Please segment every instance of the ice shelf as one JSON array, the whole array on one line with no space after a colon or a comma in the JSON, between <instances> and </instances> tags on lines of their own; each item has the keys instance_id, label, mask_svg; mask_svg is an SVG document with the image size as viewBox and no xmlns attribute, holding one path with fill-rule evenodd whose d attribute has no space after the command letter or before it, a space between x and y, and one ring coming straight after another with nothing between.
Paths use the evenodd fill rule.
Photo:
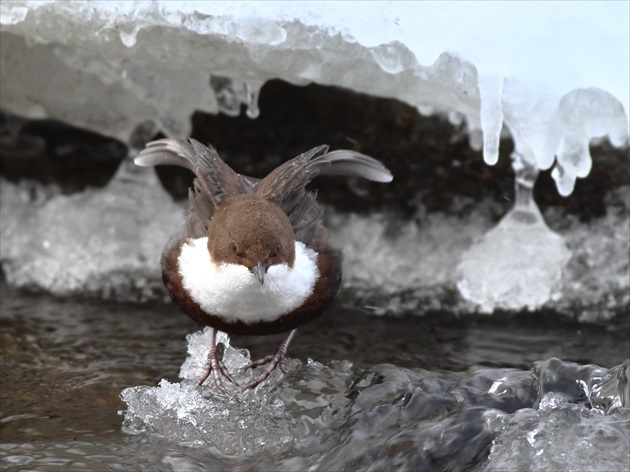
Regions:
<instances>
[{"instance_id":1,"label":"ice shelf","mask_svg":"<svg viewBox=\"0 0 630 472\"><path fill-rule=\"evenodd\" d=\"M590 166L589 139L606 135L617 146L628 140L629 78L629 8L626 2L501 3L453 2L370 2L359 6L354 2L120 2L15 1L2 1L0 16L3 108L28 117L50 116L127 141L137 125L148 121L170 136L187 136L192 111L238 113L243 103L252 117L257 116L257 92L268 79L279 78L294 84L318 83L341 86L374 95L395 98L419 108L463 113L471 131L482 131L484 158L489 165L497 161L499 136L503 124L509 129L523 158L545 170L557 162L554 173L560 193L570 195L575 178L587 176Z\"/></svg>"},{"instance_id":2,"label":"ice shelf","mask_svg":"<svg viewBox=\"0 0 630 472\"><path fill-rule=\"evenodd\" d=\"M0 5L0 105L4 110L30 118L51 117L131 143L139 134L150 136L158 131L174 137L188 136L192 112L238 114L243 106L252 119L258 115L257 98L261 85L274 78L301 86L313 82L399 100L417 108L421 114L448 113L451 120L465 121L472 146L481 149L487 165L497 163L500 134L508 131L514 141L517 173L520 166L535 176L538 170L551 169L560 195L571 195L577 178L586 178L592 166L589 144L593 138L607 138L615 147L627 146L630 99L630 5L626 2L333 2L40 1L4 0ZM573 281L568 243L548 229L533 201L520 202L518 192L514 210L500 225L456 259L451 254L438 272L438 284L445 267L457 267L457 286L464 298L488 312L497 307L539 307L559 297ZM17 284L51 287L66 279L34 282L33 265L20 266L19 244L3 255L6 273ZM58 196L34 213L54 212L55 206L72 207L71 198ZM386 282L385 292L399 287L395 266L408 262L391 262L393 277ZM501 252L515 257L499 262L487 252L499 242ZM413 228L393 244L413 245ZM10 186L3 190L3 200L18 198ZM509 280L502 273L509 266L520 275ZM3 223L3 234L16 234ZM467 231L451 238L468 238ZM127 203L111 201L113 208ZM104 193L94 198L112 199ZM347 283L356 283L360 272Z\"/></svg>"}]
</instances>

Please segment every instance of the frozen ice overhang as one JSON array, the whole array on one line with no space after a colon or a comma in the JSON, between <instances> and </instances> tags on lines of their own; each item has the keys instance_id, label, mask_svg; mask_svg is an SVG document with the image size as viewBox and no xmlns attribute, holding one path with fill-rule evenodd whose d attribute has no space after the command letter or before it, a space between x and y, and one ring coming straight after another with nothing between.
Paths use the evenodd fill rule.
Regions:
<instances>
[{"instance_id":1,"label":"frozen ice overhang","mask_svg":"<svg viewBox=\"0 0 630 472\"><path fill-rule=\"evenodd\" d=\"M265 82L277 78L299 86L314 82L400 100L416 108L423 114L446 113L453 122L466 121L472 147L481 150L488 165L496 162L501 131L510 132L516 146L513 157L518 197L513 210L498 226L461 258L459 290L463 296L489 312L496 307L538 307L558 295L561 274L569 256L563 240L548 230L530 195L538 171L551 168L560 194L570 195L576 179L586 177L592 165L588 145L592 138L607 137L614 146L628 146L630 7L627 2L325 2L252 2L4 1L0 4L0 105L2 109L31 118L49 117L115 137L129 144L137 136L140 142L160 131L175 138L189 135L193 111L238 115L244 104L250 117L256 117L258 92ZM506 269L519 271L519 277L494 277ZM517 244L530 245L526 251L514 251Z\"/></svg>"},{"instance_id":2,"label":"frozen ice overhang","mask_svg":"<svg viewBox=\"0 0 630 472\"><path fill-rule=\"evenodd\" d=\"M555 165L554 173L560 193L570 195L576 177L586 177L591 166L588 144L592 138L607 136L614 145L623 146L628 138L629 82L629 8L627 2L504 2L369 2L359 5L355 2L130 2L2 1L0 18L2 38L2 108L29 117L52 117L127 141L139 125L151 123L170 136L186 136L190 130L189 117L195 110L238 114L243 103L251 117L257 116L257 93L264 82L277 77L294 84L315 83L340 86L374 95L399 99L427 113L435 111L458 113L466 118L473 146L483 146L485 162L496 163L501 127L506 124L523 159L543 170Z\"/></svg>"}]
</instances>

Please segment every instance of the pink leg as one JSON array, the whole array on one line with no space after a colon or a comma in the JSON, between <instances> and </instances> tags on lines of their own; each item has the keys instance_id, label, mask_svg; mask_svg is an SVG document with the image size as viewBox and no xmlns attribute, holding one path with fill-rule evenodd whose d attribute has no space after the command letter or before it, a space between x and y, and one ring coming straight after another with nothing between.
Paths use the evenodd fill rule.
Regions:
<instances>
[{"instance_id":1,"label":"pink leg","mask_svg":"<svg viewBox=\"0 0 630 472\"><path fill-rule=\"evenodd\" d=\"M275 368L278 365L284 374L288 373L288 370L286 366L285 359L288 347L298 329L294 329L289 334L285 340L278 346L273 355L268 355L263 358L250 362L244 369L259 367L257 366L266 365L264 371L251 382L240 390L242 391L255 387L267 378Z\"/></svg>"},{"instance_id":2,"label":"pink leg","mask_svg":"<svg viewBox=\"0 0 630 472\"><path fill-rule=\"evenodd\" d=\"M217 346L216 342L217 330L212 328L210 350L208 354L208 360L206 369L196 384L196 388L200 387L209 376L213 372L216 387L231 397L235 393L231 391L224 386L221 378L221 374L234 384L238 386L238 384L223 363L223 357L224 347L222 343Z\"/></svg>"}]
</instances>

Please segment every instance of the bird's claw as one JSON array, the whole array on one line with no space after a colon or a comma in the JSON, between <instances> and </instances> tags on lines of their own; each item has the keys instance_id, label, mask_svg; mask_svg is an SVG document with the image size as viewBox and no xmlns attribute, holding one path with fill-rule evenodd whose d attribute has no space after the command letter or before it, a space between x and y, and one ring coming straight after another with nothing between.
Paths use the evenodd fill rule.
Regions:
<instances>
[{"instance_id":1,"label":"bird's claw","mask_svg":"<svg viewBox=\"0 0 630 472\"><path fill-rule=\"evenodd\" d=\"M261 374L256 377L247 385L241 388L241 393L247 390L255 387L265 380L273 371L278 366L283 373L287 374L289 370L287 369L285 358L286 354L286 350L278 348L273 355L268 355L260 359L253 361L246 365L243 369L252 369L264 365L266 366Z\"/></svg>"},{"instance_id":2,"label":"bird's claw","mask_svg":"<svg viewBox=\"0 0 630 472\"><path fill-rule=\"evenodd\" d=\"M200 387L210 375L212 373L214 377L216 387L225 394L231 397L235 393L224 386L222 376L226 378L236 386L240 386L227 369L223 362L224 351L225 347L223 343L216 343L217 329L212 329L210 350L208 354L208 360L206 369L196 384L196 388ZM283 373L287 374L289 370L286 365L285 360L288 346L295 335L296 331L294 328L273 354L251 362L244 367L243 370L254 368L260 366L265 366L264 371L248 384L240 389L241 394L247 390L255 387L267 378L273 371L278 366Z\"/></svg>"},{"instance_id":3,"label":"bird's claw","mask_svg":"<svg viewBox=\"0 0 630 472\"><path fill-rule=\"evenodd\" d=\"M207 367L197 383L195 388L199 388L209 376L212 373L214 377L216 387L229 396L233 396L234 392L225 387L221 378L222 375L235 385L240 386L238 382L233 377L223 362L224 345L220 343L215 347L217 348L211 347L208 357Z\"/></svg>"}]
</instances>

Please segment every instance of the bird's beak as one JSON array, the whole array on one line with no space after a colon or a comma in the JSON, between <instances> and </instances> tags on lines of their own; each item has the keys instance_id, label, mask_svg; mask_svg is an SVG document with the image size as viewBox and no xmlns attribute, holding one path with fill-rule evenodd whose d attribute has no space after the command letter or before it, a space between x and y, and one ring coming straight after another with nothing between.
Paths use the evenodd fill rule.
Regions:
<instances>
[{"instance_id":1,"label":"bird's beak","mask_svg":"<svg viewBox=\"0 0 630 472\"><path fill-rule=\"evenodd\" d=\"M256 266L252 269L252 272L256 275L258 279L262 286L264 284L265 272L266 272L265 268L261 262L258 262Z\"/></svg>"}]
</instances>

